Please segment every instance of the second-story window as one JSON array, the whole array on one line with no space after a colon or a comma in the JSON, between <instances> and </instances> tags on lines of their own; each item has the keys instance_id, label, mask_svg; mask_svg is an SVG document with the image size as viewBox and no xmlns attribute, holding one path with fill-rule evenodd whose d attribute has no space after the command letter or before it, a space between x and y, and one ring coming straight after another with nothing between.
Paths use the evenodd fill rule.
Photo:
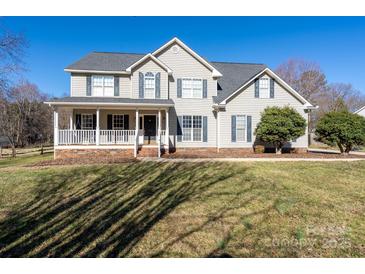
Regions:
<instances>
[{"instance_id":1,"label":"second-story window","mask_svg":"<svg viewBox=\"0 0 365 274\"><path fill-rule=\"evenodd\" d=\"M92 78L92 96L97 96L101 97L106 96L114 96L114 78L115 77L111 76L94 75Z\"/></svg>"},{"instance_id":2,"label":"second-story window","mask_svg":"<svg viewBox=\"0 0 365 274\"><path fill-rule=\"evenodd\" d=\"M151 72L147 72L144 77L145 86L144 91L144 98L155 98L155 75Z\"/></svg>"},{"instance_id":3,"label":"second-story window","mask_svg":"<svg viewBox=\"0 0 365 274\"><path fill-rule=\"evenodd\" d=\"M182 98L202 98L203 87L202 86L202 79L188 78L183 78L182 81Z\"/></svg>"},{"instance_id":4,"label":"second-story window","mask_svg":"<svg viewBox=\"0 0 365 274\"><path fill-rule=\"evenodd\" d=\"M269 79L267 78L261 78L259 81L259 97L262 98L270 98L269 85Z\"/></svg>"}]
</instances>

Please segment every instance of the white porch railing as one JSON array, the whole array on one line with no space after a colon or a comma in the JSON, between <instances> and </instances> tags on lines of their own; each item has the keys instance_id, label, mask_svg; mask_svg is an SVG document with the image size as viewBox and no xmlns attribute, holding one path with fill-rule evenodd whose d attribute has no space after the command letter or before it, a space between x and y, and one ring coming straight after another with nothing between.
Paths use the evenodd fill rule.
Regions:
<instances>
[{"instance_id":1,"label":"white porch railing","mask_svg":"<svg viewBox=\"0 0 365 274\"><path fill-rule=\"evenodd\" d=\"M166 130L162 130L160 131L161 137L161 143L162 145L166 145L168 144L167 141L168 140L166 134Z\"/></svg>"},{"instance_id":2,"label":"white porch railing","mask_svg":"<svg viewBox=\"0 0 365 274\"><path fill-rule=\"evenodd\" d=\"M89 144L96 145L96 130L59 130L58 145L72 145ZM135 136L135 130L100 130L100 144L134 144Z\"/></svg>"},{"instance_id":3,"label":"white porch railing","mask_svg":"<svg viewBox=\"0 0 365 274\"><path fill-rule=\"evenodd\" d=\"M135 130L100 130L100 144L134 144L135 136Z\"/></svg>"},{"instance_id":4,"label":"white porch railing","mask_svg":"<svg viewBox=\"0 0 365 274\"><path fill-rule=\"evenodd\" d=\"M58 144L62 145L75 144L96 144L96 131L94 130L59 130L58 143Z\"/></svg>"}]
</instances>

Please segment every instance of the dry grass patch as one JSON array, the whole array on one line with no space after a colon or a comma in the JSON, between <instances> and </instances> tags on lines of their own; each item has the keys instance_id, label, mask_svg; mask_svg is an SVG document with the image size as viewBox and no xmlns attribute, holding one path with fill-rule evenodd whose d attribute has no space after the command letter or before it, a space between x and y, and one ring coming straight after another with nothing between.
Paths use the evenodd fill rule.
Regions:
<instances>
[{"instance_id":1,"label":"dry grass patch","mask_svg":"<svg viewBox=\"0 0 365 274\"><path fill-rule=\"evenodd\" d=\"M220 162L186 163L131 162L105 165L54 167L38 169L10 166L4 172L0 172L0 257L360 257L364 257L365 229L364 211L365 207L364 175L365 161L354 162L308 162L224 163Z\"/></svg>"}]
</instances>

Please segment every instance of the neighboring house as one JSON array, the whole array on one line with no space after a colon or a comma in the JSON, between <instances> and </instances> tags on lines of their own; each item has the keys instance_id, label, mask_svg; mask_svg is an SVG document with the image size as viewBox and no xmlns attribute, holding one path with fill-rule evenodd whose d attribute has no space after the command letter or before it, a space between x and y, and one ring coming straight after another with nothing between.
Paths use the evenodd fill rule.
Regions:
<instances>
[{"instance_id":1,"label":"neighboring house","mask_svg":"<svg viewBox=\"0 0 365 274\"><path fill-rule=\"evenodd\" d=\"M158 156L164 152L200 150L202 152L211 152L230 153L240 151L252 151L255 140L254 130L260 119L260 113L268 106L292 106L308 121L308 111L314 108L310 103L263 64L254 64L223 62L209 62L203 58L178 39L174 38L152 53L143 54L92 52L64 70L71 73L70 97L56 99L46 103L54 107L54 127L55 157L74 157L79 155ZM68 128L58 128L58 112L60 111L69 113L70 124ZM307 133L288 145L295 148L306 150L308 145Z\"/></svg>"},{"instance_id":2,"label":"neighboring house","mask_svg":"<svg viewBox=\"0 0 365 274\"><path fill-rule=\"evenodd\" d=\"M363 107L356 111L354 113L362 116L365 117L365 106L363 106Z\"/></svg>"}]
</instances>

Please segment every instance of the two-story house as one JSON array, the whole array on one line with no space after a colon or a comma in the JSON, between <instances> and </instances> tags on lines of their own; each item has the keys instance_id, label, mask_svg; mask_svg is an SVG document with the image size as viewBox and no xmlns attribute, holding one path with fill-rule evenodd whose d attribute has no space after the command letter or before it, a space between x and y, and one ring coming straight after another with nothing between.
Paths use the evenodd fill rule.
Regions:
<instances>
[{"instance_id":1,"label":"two-story house","mask_svg":"<svg viewBox=\"0 0 365 274\"><path fill-rule=\"evenodd\" d=\"M314 108L310 103L263 64L253 64L222 62L208 62L177 38L174 38L150 54L140 54L93 52L67 67L65 71L71 73L70 96L46 102L54 108L54 141L56 158L100 155L105 156L159 156L163 153L178 151L202 151L210 153L229 153L252 151L255 140L254 130L260 119L260 113L268 106L292 106L308 121L308 111ZM61 109L69 114L69 128L58 128L58 113ZM294 148L306 150L308 145L307 134L288 144Z\"/></svg>"}]
</instances>

